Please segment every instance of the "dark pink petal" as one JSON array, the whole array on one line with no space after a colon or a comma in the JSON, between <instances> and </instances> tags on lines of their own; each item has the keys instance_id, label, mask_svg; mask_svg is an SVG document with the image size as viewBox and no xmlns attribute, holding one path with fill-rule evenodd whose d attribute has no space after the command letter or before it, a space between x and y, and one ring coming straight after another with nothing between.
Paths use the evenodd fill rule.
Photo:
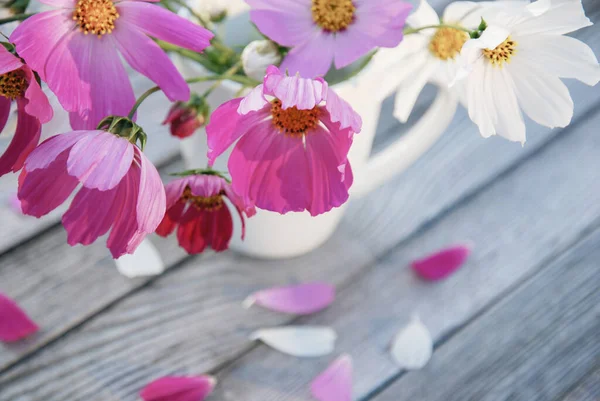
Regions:
<instances>
[{"instance_id":1,"label":"dark pink petal","mask_svg":"<svg viewBox=\"0 0 600 401\"><path fill-rule=\"evenodd\" d=\"M329 306L333 301L335 297L335 287L329 284L316 282L291 286L276 287L256 292L248 297L244 303L247 307L253 304L257 304L263 307L280 312L301 315L308 315L319 311Z\"/></svg>"},{"instance_id":2,"label":"dark pink petal","mask_svg":"<svg viewBox=\"0 0 600 401\"><path fill-rule=\"evenodd\" d=\"M46 81L46 63L50 54L65 35L72 31L74 27L72 18L73 10L56 10L37 14L27 19L20 24L10 36L10 42L15 44L19 54L33 70L37 71L42 80Z\"/></svg>"},{"instance_id":3,"label":"dark pink petal","mask_svg":"<svg viewBox=\"0 0 600 401\"><path fill-rule=\"evenodd\" d=\"M193 207L190 207L181 218L177 232L178 244L189 254L198 254L203 252L208 244L206 236L208 232L206 224L205 213Z\"/></svg>"},{"instance_id":4,"label":"dark pink petal","mask_svg":"<svg viewBox=\"0 0 600 401\"><path fill-rule=\"evenodd\" d=\"M209 197L216 195L223 191L225 186L229 184L221 177L214 175L193 175L188 177L187 178L187 184L190 188L192 193L194 196Z\"/></svg>"},{"instance_id":5,"label":"dark pink petal","mask_svg":"<svg viewBox=\"0 0 600 401\"><path fill-rule=\"evenodd\" d=\"M15 56L7 50L4 46L0 46L0 75L16 70L22 67L23 63Z\"/></svg>"},{"instance_id":6,"label":"dark pink petal","mask_svg":"<svg viewBox=\"0 0 600 401\"><path fill-rule=\"evenodd\" d=\"M10 115L12 101L8 98L1 96L0 97L0 133L2 132L7 122Z\"/></svg>"},{"instance_id":7,"label":"dark pink petal","mask_svg":"<svg viewBox=\"0 0 600 401\"><path fill-rule=\"evenodd\" d=\"M66 167L66 163L68 156L68 151L65 151L44 169L39 169L32 171L28 171L24 167L19 178L19 185L18 196L21 202L22 209L24 214L39 217L45 215L62 204L79 184L78 180L67 173Z\"/></svg>"},{"instance_id":8,"label":"dark pink petal","mask_svg":"<svg viewBox=\"0 0 600 401\"><path fill-rule=\"evenodd\" d=\"M224 205L216 211L204 211L208 231L207 236L209 240L209 244L214 251L219 252L227 250L233 233L233 221L231 213L227 205Z\"/></svg>"},{"instance_id":9,"label":"dark pink petal","mask_svg":"<svg viewBox=\"0 0 600 401\"><path fill-rule=\"evenodd\" d=\"M31 335L39 330L39 328L16 303L15 301L0 292L0 341L7 342L15 342Z\"/></svg>"},{"instance_id":10,"label":"dark pink petal","mask_svg":"<svg viewBox=\"0 0 600 401\"><path fill-rule=\"evenodd\" d=\"M155 231L158 236L166 237L172 233L178 225L182 215L187 204L183 202L178 202L168 208L163 219Z\"/></svg>"},{"instance_id":11,"label":"dark pink petal","mask_svg":"<svg viewBox=\"0 0 600 401\"><path fill-rule=\"evenodd\" d=\"M154 232L162 220L166 210L166 197L164 185L156 168L144 154L135 146L136 158L139 162L141 172L138 192L136 213L138 224L138 230L145 235Z\"/></svg>"},{"instance_id":12,"label":"dark pink petal","mask_svg":"<svg viewBox=\"0 0 600 401\"><path fill-rule=\"evenodd\" d=\"M38 144L41 134L41 125L38 119L25 112L28 101L21 98L17 100L18 110L18 115L17 126L15 134L6 150L0 158L0 176L12 172L17 172L22 168L26 158L34 149Z\"/></svg>"},{"instance_id":13,"label":"dark pink petal","mask_svg":"<svg viewBox=\"0 0 600 401\"><path fill-rule=\"evenodd\" d=\"M458 245L444 249L422 259L414 261L411 266L418 275L424 279L433 281L442 279L447 277L463 265L470 253L471 249L470 245Z\"/></svg>"},{"instance_id":14,"label":"dark pink petal","mask_svg":"<svg viewBox=\"0 0 600 401\"><path fill-rule=\"evenodd\" d=\"M117 8L121 16L121 22L132 25L139 29L146 34L153 37L197 52L201 52L210 45L210 41L214 35L208 30L159 6L154 5L143 2L125 1L117 4Z\"/></svg>"},{"instance_id":15,"label":"dark pink petal","mask_svg":"<svg viewBox=\"0 0 600 401\"><path fill-rule=\"evenodd\" d=\"M69 174L77 178L86 188L104 191L115 188L130 169L133 161L135 147L126 139L104 131L90 131L74 145L70 152L67 167Z\"/></svg>"},{"instance_id":16,"label":"dark pink petal","mask_svg":"<svg viewBox=\"0 0 600 401\"><path fill-rule=\"evenodd\" d=\"M266 107L258 112L252 112L243 116L238 113L238 108L243 98L237 98L224 103L220 106L212 113L210 122L206 128L208 147L208 151L207 155L210 165L226 150L237 140L260 121L265 119L270 114L270 107Z\"/></svg>"},{"instance_id":17,"label":"dark pink petal","mask_svg":"<svg viewBox=\"0 0 600 401\"><path fill-rule=\"evenodd\" d=\"M22 68L26 75L28 83L28 87L25 93L25 98L29 101L25 107L25 110L28 114L37 118L43 124L49 122L53 117L53 110L46 95L42 90L30 68L26 66Z\"/></svg>"},{"instance_id":18,"label":"dark pink petal","mask_svg":"<svg viewBox=\"0 0 600 401\"><path fill-rule=\"evenodd\" d=\"M121 181L117 187L117 192L114 204L117 208L115 212L115 222L108 238L107 245L112 255L115 259L127 253L133 253L137 245L136 242L143 240L138 238L138 228L136 211L138 199L137 199L140 186L140 169L133 166Z\"/></svg>"},{"instance_id":19,"label":"dark pink petal","mask_svg":"<svg viewBox=\"0 0 600 401\"><path fill-rule=\"evenodd\" d=\"M163 377L152 382L145 387L140 393L140 397L145 401L203 401L213 390L216 384L216 379L211 376L203 375L201 376L179 377Z\"/></svg>"},{"instance_id":20,"label":"dark pink petal","mask_svg":"<svg viewBox=\"0 0 600 401\"><path fill-rule=\"evenodd\" d=\"M189 177L183 177L185 178L180 178L172 181L168 183L165 187L166 197L166 208L170 208L179 202L183 193L188 184Z\"/></svg>"},{"instance_id":21,"label":"dark pink petal","mask_svg":"<svg viewBox=\"0 0 600 401\"><path fill-rule=\"evenodd\" d=\"M153 40L133 27L123 24L116 29L113 34L116 43L119 50L127 62L137 71L144 75L157 84L171 101L188 101L190 96L190 91L189 87L168 56ZM154 8L160 8L156 6L147 5Z\"/></svg>"},{"instance_id":22,"label":"dark pink petal","mask_svg":"<svg viewBox=\"0 0 600 401\"><path fill-rule=\"evenodd\" d=\"M320 401L352 401L352 358L348 355L343 355L332 363L329 367L313 380L311 384L311 392L314 398Z\"/></svg>"}]
</instances>

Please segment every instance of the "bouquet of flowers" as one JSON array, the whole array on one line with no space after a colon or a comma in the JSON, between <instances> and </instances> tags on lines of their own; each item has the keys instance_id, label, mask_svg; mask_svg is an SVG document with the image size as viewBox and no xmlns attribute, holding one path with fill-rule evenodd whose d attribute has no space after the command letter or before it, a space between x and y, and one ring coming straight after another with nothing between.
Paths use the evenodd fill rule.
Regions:
<instances>
[{"instance_id":1,"label":"bouquet of flowers","mask_svg":"<svg viewBox=\"0 0 600 401\"><path fill-rule=\"evenodd\" d=\"M258 208L279 213L308 211L314 217L346 203L354 175L347 155L362 126L361 116L334 90L335 81L348 79L367 66L381 78L373 98L396 92L395 115L401 121L406 121L422 88L432 79L446 86L465 108L483 137L498 135L524 144L526 135L523 113L537 123L549 127L566 127L572 119L574 104L561 78L574 78L593 86L600 80L600 65L589 46L565 34L590 25L580 0L453 2L440 17L425 0L415 8L402 0L247 0L250 19L264 38L241 48L228 46L218 33L228 14L216 1L196 0L194 5L183 0L40 0L48 10L27 14L28 0L12 0L5 6L10 12L0 22L6 28L0 52L0 128L4 129L14 102L18 116L14 137L0 158L0 174L19 173L18 197L24 214L43 217L75 194L62 220L70 244L90 244L108 232L107 247L115 258L133 252L148 234L169 235L176 231L179 243L188 253L227 249L233 233L232 207L243 221L253 216ZM185 138L205 126L209 165L177 173L177 178L164 185L157 170L143 153L148 137L135 118L147 97L161 90L173 104L165 104L165 121L174 137ZM42 126L54 118L48 95L51 91L68 114L72 132L57 132L40 144ZM239 83L245 96L234 98L211 110L206 97L226 80ZM202 66L207 73L185 80L168 56L170 52ZM136 72L157 84L136 99L129 78ZM212 169L216 159L232 146L227 172ZM213 82L204 93L191 93L190 83ZM335 74L352 66L351 73Z\"/></svg>"}]
</instances>

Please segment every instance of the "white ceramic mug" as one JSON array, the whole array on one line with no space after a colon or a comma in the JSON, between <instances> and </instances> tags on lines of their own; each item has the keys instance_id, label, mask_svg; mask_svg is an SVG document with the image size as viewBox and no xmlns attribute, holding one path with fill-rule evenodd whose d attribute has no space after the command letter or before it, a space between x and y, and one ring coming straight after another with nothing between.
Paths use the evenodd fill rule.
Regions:
<instances>
[{"instance_id":1,"label":"white ceramic mug","mask_svg":"<svg viewBox=\"0 0 600 401\"><path fill-rule=\"evenodd\" d=\"M356 135L349 154L349 158L355 178L350 191L351 199L358 198L367 194L389 179L405 170L436 142L452 120L457 104L455 97L450 94L446 88L440 87L436 98L428 110L410 130L374 156L369 157L374 139L381 109L381 101L375 100L373 94L373 79L367 70L354 79L334 86L335 91L347 101L361 116L363 120L362 132ZM308 212L296 213L292 212L284 215L262 210L246 221L246 237L244 242L240 238L240 225L237 221L230 247L239 252L260 258L287 258L301 255L311 251L323 244L332 234L343 216L346 207L342 206L320 216L312 217ZM204 130L199 130L196 134L182 142L182 152L187 168L202 168L206 163L207 144ZM241 89L236 83L227 82L214 91L209 99L213 110L224 102L233 98ZM227 162L231 148L216 161L214 168L223 171L227 171ZM198 74L196 65L184 64L179 66L185 76L190 77ZM193 88L200 93L206 85Z\"/></svg>"}]
</instances>

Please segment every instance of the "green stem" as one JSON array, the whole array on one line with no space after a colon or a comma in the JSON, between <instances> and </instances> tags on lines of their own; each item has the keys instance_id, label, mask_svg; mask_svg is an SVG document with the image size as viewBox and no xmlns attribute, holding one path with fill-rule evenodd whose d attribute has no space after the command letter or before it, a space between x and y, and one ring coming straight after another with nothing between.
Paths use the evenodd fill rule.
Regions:
<instances>
[{"instance_id":1,"label":"green stem","mask_svg":"<svg viewBox=\"0 0 600 401\"><path fill-rule=\"evenodd\" d=\"M204 98L205 98L210 95L210 93L220 85L221 85L222 81L230 78L236 74L240 69L242 65L241 61L234 65L220 76L223 78L217 80L213 85L206 90L202 96Z\"/></svg>"},{"instance_id":2,"label":"green stem","mask_svg":"<svg viewBox=\"0 0 600 401\"><path fill-rule=\"evenodd\" d=\"M160 87L156 86L148 90L139 97L128 115L129 120L130 119L134 119L133 118L137 110L143 102L144 101L151 95L156 92L160 91Z\"/></svg>"},{"instance_id":3,"label":"green stem","mask_svg":"<svg viewBox=\"0 0 600 401\"><path fill-rule=\"evenodd\" d=\"M28 14L17 14L10 17L0 19L0 25L7 23L18 21L22 21L36 14L34 13L30 13Z\"/></svg>"},{"instance_id":4,"label":"green stem","mask_svg":"<svg viewBox=\"0 0 600 401\"><path fill-rule=\"evenodd\" d=\"M466 28L457 25L445 24L438 24L436 25L430 25L417 28L405 28L404 30L404 34L407 35L414 34L426 29L438 28L448 28L463 31L470 34L472 31Z\"/></svg>"}]
</instances>

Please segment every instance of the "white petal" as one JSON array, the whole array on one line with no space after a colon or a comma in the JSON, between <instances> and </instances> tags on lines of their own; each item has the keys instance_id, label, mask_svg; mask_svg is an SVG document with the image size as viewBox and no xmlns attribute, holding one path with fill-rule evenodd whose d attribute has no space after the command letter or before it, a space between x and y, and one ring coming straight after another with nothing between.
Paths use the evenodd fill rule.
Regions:
<instances>
[{"instance_id":1,"label":"white petal","mask_svg":"<svg viewBox=\"0 0 600 401\"><path fill-rule=\"evenodd\" d=\"M396 336L391 347L391 353L394 360L401 368L409 370L421 369L427 364L431 357L433 352L433 341L430 333L426 326L422 323L418 317L413 317L410 323L403 328Z\"/></svg>"},{"instance_id":2,"label":"white petal","mask_svg":"<svg viewBox=\"0 0 600 401\"><path fill-rule=\"evenodd\" d=\"M486 138L495 135L495 131L493 121L495 110L487 105L492 103L486 97L485 84L486 70L491 69L491 66L487 65L483 59L480 59L473 69L473 73L469 77L466 82L467 105L469 116L474 123L478 126L481 135Z\"/></svg>"},{"instance_id":3,"label":"white petal","mask_svg":"<svg viewBox=\"0 0 600 401\"><path fill-rule=\"evenodd\" d=\"M523 72L519 74L513 74L513 78L515 83L515 91L521 107L530 118L539 124L552 128L557 127L565 127L570 123L573 115L574 105L570 95L568 89L560 79L556 77L540 74L536 74L535 71L527 72L521 68Z\"/></svg>"},{"instance_id":4,"label":"white petal","mask_svg":"<svg viewBox=\"0 0 600 401\"><path fill-rule=\"evenodd\" d=\"M509 140L517 142L524 143L526 139L526 130L515 92L515 86L511 76L506 68L492 68L493 75L492 80L492 88L486 95L493 99L493 103L496 108L497 118L496 130L498 134Z\"/></svg>"},{"instance_id":5,"label":"white petal","mask_svg":"<svg viewBox=\"0 0 600 401\"><path fill-rule=\"evenodd\" d=\"M552 0L538 0L528 5L526 8L533 16L539 16L545 13L551 9L552 5Z\"/></svg>"},{"instance_id":6,"label":"white petal","mask_svg":"<svg viewBox=\"0 0 600 401\"><path fill-rule=\"evenodd\" d=\"M407 121L412 111L418 97L424 87L438 68L439 63L432 59L431 61L415 72L400 88L397 93L395 100L394 116L403 123Z\"/></svg>"},{"instance_id":7,"label":"white petal","mask_svg":"<svg viewBox=\"0 0 600 401\"><path fill-rule=\"evenodd\" d=\"M438 16L434 9L430 6L426 0L421 0L419 5L415 11L409 15L406 21L409 26L417 28L426 26L439 24L440 21Z\"/></svg>"},{"instance_id":8,"label":"white petal","mask_svg":"<svg viewBox=\"0 0 600 401\"><path fill-rule=\"evenodd\" d=\"M479 15L482 9L481 4L470 1L457 1L449 4L444 11L443 16L443 22L450 24L459 23L468 28L475 28L479 25L480 21Z\"/></svg>"},{"instance_id":9,"label":"white petal","mask_svg":"<svg viewBox=\"0 0 600 401\"><path fill-rule=\"evenodd\" d=\"M534 36L519 37L517 43L518 51L517 56L526 57L526 61L534 67L546 73L554 75L563 78L572 78L577 79L591 86L596 85L600 80L600 66L596 57L592 49L580 40L568 36L548 35L532 35Z\"/></svg>"},{"instance_id":10,"label":"white petal","mask_svg":"<svg viewBox=\"0 0 600 401\"><path fill-rule=\"evenodd\" d=\"M334 349L337 336L334 330L328 327L308 326L286 326L288 327L262 329L255 331L250 335L250 339L255 340L260 340L275 349L283 353L298 357L316 357L330 354Z\"/></svg>"},{"instance_id":11,"label":"white petal","mask_svg":"<svg viewBox=\"0 0 600 401\"><path fill-rule=\"evenodd\" d=\"M129 278L133 278L143 276L147 276L158 275L164 272L165 267L158 251L148 239L144 239L133 254L124 255L117 259L115 261L118 271L123 275Z\"/></svg>"},{"instance_id":12,"label":"white petal","mask_svg":"<svg viewBox=\"0 0 600 401\"><path fill-rule=\"evenodd\" d=\"M580 0L551 0L551 5L548 9L548 0L544 0L542 5L534 3L528 7L533 8L533 12L529 12L529 17L524 18L523 20L512 27L512 31L517 35L527 35L548 33L561 35L592 25L592 23L586 16ZM540 14L545 9L546 11Z\"/></svg>"}]
</instances>

